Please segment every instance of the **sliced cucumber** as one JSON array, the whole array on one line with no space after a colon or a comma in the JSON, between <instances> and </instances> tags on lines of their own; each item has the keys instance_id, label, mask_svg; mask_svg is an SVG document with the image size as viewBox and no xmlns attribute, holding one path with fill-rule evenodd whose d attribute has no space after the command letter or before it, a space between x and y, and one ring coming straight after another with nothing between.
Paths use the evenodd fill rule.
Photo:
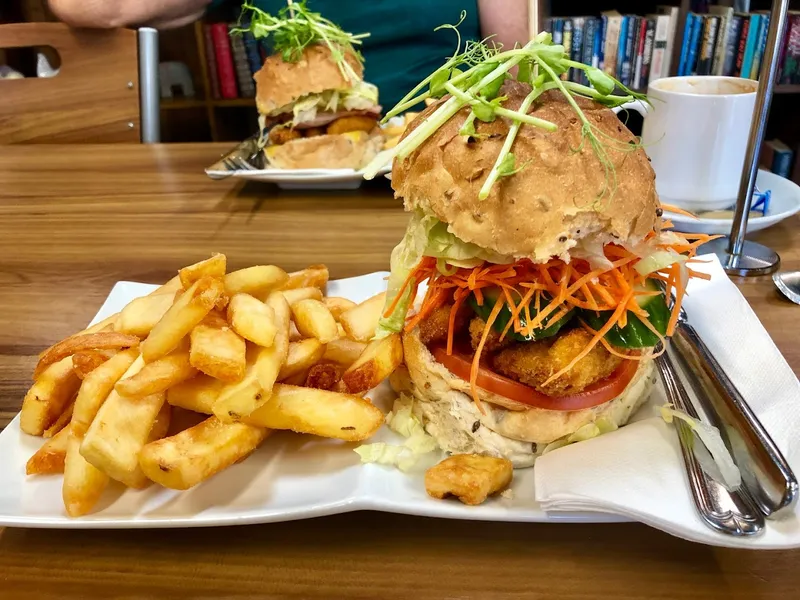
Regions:
<instances>
[{"instance_id":1,"label":"sliced cucumber","mask_svg":"<svg viewBox=\"0 0 800 600\"><path fill-rule=\"evenodd\" d=\"M529 335L523 335L514 331L512 326L507 333L508 337L516 341L534 341L553 336L572 318L574 311L570 311L555 323L545 328L537 328ZM480 318L487 321L491 312L502 293L499 288L487 288L482 290L484 302L479 306L473 294L469 298L469 304ZM511 317L511 312L506 304L499 313L493 324L493 329L499 332L504 331ZM550 301L543 297L540 306L540 310L548 306ZM527 323L525 317L520 317L520 323L524 328ZM531 317L535 317L535 311L531 305Z\"/></svg>"}]
</instances>

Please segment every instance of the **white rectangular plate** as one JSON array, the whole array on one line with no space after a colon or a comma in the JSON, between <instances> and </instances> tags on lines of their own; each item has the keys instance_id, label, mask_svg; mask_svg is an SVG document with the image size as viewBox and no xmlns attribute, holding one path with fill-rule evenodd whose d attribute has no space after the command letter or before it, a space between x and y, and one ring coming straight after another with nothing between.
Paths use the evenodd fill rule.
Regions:
<instances>
[{"instance_id":1,"label":"white rectangular plate","mask_svg":"<svg viewBox=\"0 0 800 600\"><path fill-rule=\"evenodd\" d=\"M18 415L0 435L0 526L56 528L150 528L215 526L286 521L361 510L374 510L431 517L518 522L613 522L625 520L617 516L598 513L545 513L534 500L533 469L517 470L512 484L513 498L493 498L481 506L469 507L454 501L433 500L426 495L423 479L425 465L421 464L410 475L388 467L360 464L353 444L284 432L273 435L251 456L191 490L180 492L154 486L142 491L126 489L119 485L110 485L95 512L82 518L70 519L65 515L61 498L62 475L25 477L25 464L43 442L42 438L28 436L20 431ZM382 272L329 283L329 294L346 297L358 302L384 290L386 273ZM93 322L114 314L135 298L149 293L156 286L121 281L115 285ZM395 396L386 383L371 393L372 400L386 412ZM371 441L401 442L400 437L383 427Z\"/></svg>"},{"instance_id":2,"label":"white rectangular plate","mask_svg":"<svg viewBox=\"0 0 800 600\"><path fill-rule=\"evenodd\" d=\"M206 174L213 179L223 179L228 177L275 184L281 189L292 190L342 190L357 189L364 182L364 172L351 169L297 169L293 170L273 168L257 170L248 170L244 169L232 171L206 169ZM381 176L390 173L391 167L387 166L378 171L377 176Z\"/></svg>"}]
</instances>

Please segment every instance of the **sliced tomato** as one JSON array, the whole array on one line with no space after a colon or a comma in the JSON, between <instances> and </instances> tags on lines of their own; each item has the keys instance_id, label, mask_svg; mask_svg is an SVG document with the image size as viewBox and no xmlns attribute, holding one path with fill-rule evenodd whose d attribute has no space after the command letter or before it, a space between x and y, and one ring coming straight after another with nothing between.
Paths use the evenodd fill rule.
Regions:
<instances>
[{"instance_id":1,"label":"sliced tomato","mask_svg":"<svg viewBox=\"0 0 800 600\"><path fill-rule=\"evenodd\" d=\"M577 394L556 397L543 394L531 387L498 374L485 367L479 367L476 385L485 390L534 407L551 410L569 411L590 408L612 400L621 394L632 380L638 368L638 360L624 360L620 366L608 377L592 384ZM449 356L442 346L431 349L435 359L457 376L468 381L470 376L472 358L462 353L455 352Z\"/></svg>"}]
</instances>

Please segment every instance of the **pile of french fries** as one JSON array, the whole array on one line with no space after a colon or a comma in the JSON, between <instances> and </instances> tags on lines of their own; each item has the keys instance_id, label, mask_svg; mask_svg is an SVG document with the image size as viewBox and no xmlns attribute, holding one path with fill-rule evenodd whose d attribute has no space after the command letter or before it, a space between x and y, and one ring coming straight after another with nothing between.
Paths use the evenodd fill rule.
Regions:
<instances>
[{"instance_id":1,"label":"pile of french fries","mask_svg":"<svg viewBox=\"0 0 800 600\"><path fill-rule=\"evenodd\" d=\"M419 114L418 112L407 112L402 115L403 122L393 125L387 125L383 126L383 131L385 138L383 148L384 150L394 148L399 142L409 125Z\"/></svg>"},{"instance_id":2,"label":"pile of french fries","mask_svg":"<svg viewBox=\"0 0 800 600\"><path fill-rule=\"evenodd\" d=\"M149 295L130 302L121 312L43 351L34 373L34 383L24 399L19 425L26 434L48 438L27 463L28 475L63 473L62 499L68 516L89 514L112 479L139 490L154 482L168 488L186 490L250 455L273 430L287 430L353 442L367 439L382 425L385 416L363 395L389 375L402 363L402 346L398 335L371 341L384 303L384 293L357 304L344 298L324 296L329 272L323 264L289 274L274 265L263 265L227 272L225 255L216 255L180 270L178 275ZM204 415L198 424L177 431L171 414L178 409Z\"/></svg>"}]
</instances>

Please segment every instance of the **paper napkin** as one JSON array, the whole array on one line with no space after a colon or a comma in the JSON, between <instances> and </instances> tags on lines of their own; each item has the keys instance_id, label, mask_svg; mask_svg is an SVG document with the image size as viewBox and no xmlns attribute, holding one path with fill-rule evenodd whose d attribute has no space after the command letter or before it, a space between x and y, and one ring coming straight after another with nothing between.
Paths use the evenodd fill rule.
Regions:
<instances>
[{"instance_id":1,"label":"paper napkin","mask_svg":"<svg viewBox=\"0 0 800 600\"><path fill-rule=\"evenodd\" d=\"M683 538L713 545L749 548L781 548L800 547L800 508L780 519L768 519L766 530L756 537L740 538L716 532L707 527L697 514L692 499L675 429L655 414L651 405L646 405L638 415L639 420L614 432L551 452L537 460L535 467L535 497L546 511L596 511L626 516ZM688 286L685 307L690 321L756 414L796 474L800 473L800 383L737 287L726 275L715 256L703 256L708 262L692 267L711 275L711 281L693 279Z\"/></svg>"}]
</instances>

